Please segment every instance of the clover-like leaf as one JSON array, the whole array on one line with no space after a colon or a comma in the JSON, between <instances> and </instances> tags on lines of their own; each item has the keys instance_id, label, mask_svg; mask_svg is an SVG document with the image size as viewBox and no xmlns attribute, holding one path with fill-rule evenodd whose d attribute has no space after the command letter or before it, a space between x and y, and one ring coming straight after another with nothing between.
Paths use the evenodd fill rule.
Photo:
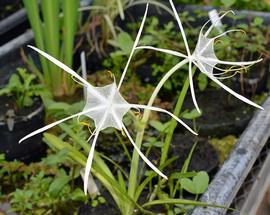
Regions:
<instances>
[{"instance_id":1,"label":"clover-like leaf","mask_svg":"<svg viewBox=\"0 0 270 215\"><path fill-rule=\"evenodd\" d=\"M196 176L194 176L192 180L188 179L189 178L184 178L180 180L180 185L181 183L182 188L191 193L196 195L201 194L205 192L208 186L209 182L209 177L207 173L203 171L201 171L197 173Z\"/></svg>"}]
</instances>

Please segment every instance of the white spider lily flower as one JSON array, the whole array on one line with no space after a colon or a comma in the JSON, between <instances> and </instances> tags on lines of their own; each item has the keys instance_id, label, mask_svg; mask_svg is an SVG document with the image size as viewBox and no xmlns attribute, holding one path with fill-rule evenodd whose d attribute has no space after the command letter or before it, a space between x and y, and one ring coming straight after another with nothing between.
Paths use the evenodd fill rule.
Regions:
<instances>
[{"instance_id":1,"label":"white spider lily flower","mask_svg":"<svg viewBox=\"0 0 270 215\"><path fill-rule=\"evenodd\" d=\"M131 109L146 109L161 112L168 114L180 123L191 132L196 135L196 133L180 119L171 113L161 108L136 104L129 104L122 96L119 91L120 86L123 81L130 60L138 43L146 17L148 7L147 3L146 11L138 34L136 39L130 56L118 86L116 85L115 81L111 84L101 87L94 87L74 71L53 57L33 46L28 46L49 60L74 77L82 84L86 87L87 91L86 105L82 111L73 115L50 124L39 129L29 134L20 140L19 143L37 134L45 131L63 122L72 118L84 115L94 120L95 129L88 140L93 139L87 161L84 176L84 192L87 193L88 180L92 164L95 147L100 131L109 127L115 128L124 132L142 159L159 175L167 179L167 177L154 165L149 161L136 145L133 140L127 129L123 123L123 116Z\"/></svg>"},{"instance_id":2,"label":"white spider lily flower","mask_svg":"<svg viewBox=\"0 0 270 215\"><path fill-rule=\"evenodd\" d=\"M199 70L225 90L237 98L241 100L246 103L258 108L263 109L262 107L253 102L241 95L235 92L220 81L222 79L229 78L233 76L221 76L226 75L227 71L223 69L216 66L217 64L226 65L230 65L238 68L234 68L228 71L236 71L250 66L261 61L261 59L254 61L240 62L222 61L217 58L214 49L214 44L215 40L225 35L230 32L242 31L238 29L233 30L229 30L220 34L216 37L210 38L209 35L213 28L215 23L212 23L208 29L204 34L204 29L206 25L210 22L210 20L205 23L201 28L197 44L195 49L193 53L191 54L185 33L182 24L172 0L169 0L182 35L187 53L187 55L179 52L167 49L157 48L150 46L139 46L135 49L150 49L173 55L179 57L187 59L189 64L189 78L191 94L193 102L199 113L200 111L196 100L195 93L193 83L192 64L199 68ZM226 14L233 11L228 11L216 20L216 22L220 21ZM223 72L220 73L214 73L213 70L216 69Z\"/></svg>"}]
</instances>

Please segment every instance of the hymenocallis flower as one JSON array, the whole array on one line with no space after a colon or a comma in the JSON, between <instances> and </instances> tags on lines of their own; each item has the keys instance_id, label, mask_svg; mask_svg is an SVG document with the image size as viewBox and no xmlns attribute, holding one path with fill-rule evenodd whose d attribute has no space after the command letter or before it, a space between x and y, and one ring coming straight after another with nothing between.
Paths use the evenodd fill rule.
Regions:
<instances>
[{"instance_id":1,"label":"hymenocallis flower","mask_svg":"<svg viewBox=\"0 0 270 215\"><path fill-rule=\"evenodd\" d=\"M119 91L132 56L138 43L144 24L146 17L148 8L148 4L147 4L144 16L138 33L126 66L124 70L119 83L117 87L115 81L111 84L101 87L94 87L70 68L48 54L32 46L29 46L43 56L52 62L71 75L87 89L87 95L86 104L84 108L81 112L50 124L35 131L22 138L19 142L21 142L28 138L51 128L69 119L83 115L84 115L94 120L95 128L92 134L88 140L93 139L87 161L84 176L84 191L86 194L87 190L88 180L92 163L96 143L100 132L108 127L112 127L124 132L140 156L156 173L165 178L167 178L159 169L148 160L136 145L133 140L127 129L123 123L123 118L125 114L132 109L147 109L162 112L168 114L180 123L190 131L195 134L197 134L181 120L171 113L161 108L137 104L130 104L123 98Z\"/></svg>"},{"instance_id":2,"label":"hymenocallis flower","mask_svg":"<svg viewBox=\"0 0 270 215\"><path fill-rule=\"evenodd\" d=\"M199 113L200 111L196 100L193 82L192 64L199 68L199 70L225 90L232 94L232 95L245 102L258 108L263 109L262 107L253 102L241 95L235 92L220 81L222 79L229 78L232 76L226 76L227 71L228 71L216 66L217 64L226 65L230 65L234 68L229 70L230 71L238 71L262 60L260 59L255 61L241 62L237 62L223 61L218 59L215 54L214 48L214 44L215 40L225 35L230 32L239 31L243 31L238 29L233 30L229 30L218 35L212 38L209 35L213 28L215 23L212 23L210 27L209 27L204 34L204 29L210 20L205 23L202 27L200 31L199 36L196 47L193 53L191 54L185 33L182 24L172 0L170 0L170 3L182 35L187 53L187 55L179 52L167 49L157 48L150 46L140 46L135 49L151 49L186 59L185 63L189 63L189 78L191 94L193 102ZM216 22L220 21L225 15L232 11L228 11L217 19ZM221 71L223 71L218 73L214 73L214 69ZM184 64L179 63L179 67Z\"/></svg>"}]
</instances>

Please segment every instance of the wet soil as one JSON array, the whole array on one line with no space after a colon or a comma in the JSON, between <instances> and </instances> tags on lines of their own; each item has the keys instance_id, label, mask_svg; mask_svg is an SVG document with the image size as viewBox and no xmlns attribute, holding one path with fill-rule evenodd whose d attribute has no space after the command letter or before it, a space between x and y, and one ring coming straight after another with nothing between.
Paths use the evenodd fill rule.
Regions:
<instances>
[{"instance_id":1,"label":"wet soil","mask_svg":"<svg viewBox=\"0 0 270 215\"><path fill-rule=\"evenodd\" d=\"M201 93L196 93L197 102L202 112L202 116L196 119L196 125L200 135L204 136L221 137L231 134L237 135L242 133L245 128L253 115L253 113L256 109L249 105L236 98L223 90L219 89L220 90L208 90ZM194 107L190 94L188 95L184 103L183 111L184 110L188 109L193 111ZM192 120L185 120L186 123L192 126ZM182 130L182 126L178 126L179 129Z\"/></svg>"},{"instance_id":2,"label":"wet soil","mask_svg":"<svg viewBox=\"0 0 270 215\"><path fill-rule=\"evenodd\" d=\"M189 154L195 142L198 142L196 146L189 164L188 171L205 171L212 175L214 175L218 167L219 163L219 159L217 151L213 147L209 142L207 138L199 137L195 137L191 134L187 133L175 133L171 142L169 151L168 156L170 158L174 157L178 158L164 169L165 174L169 175L174 172L178 172L182 170L183 165ZM153 149L150 155L151 160L155 163L159 163L159 159L161 155L160 153L160 149Z\"/></svg>"},{"instance_id":3,"label":"wet soil","mask_svg":"<svg viewBox=\"0 0 270 215\"><path fill-rule=\"evenodd\" d=\"M181 169L191 150L196 141L198 143L197 144L193 153L189 166L188 170L191 171L205 171L209 173L212 173L216 171L219 163L218 155L217 152L210 143L209 143L207 138L200 137L196 137L192 136L193 135L188 133L186 134L175 134L172 141L170 149L170 152L171 156L177 156L179 157L174 163L173 162L172 169L176 169L181 170Z\"/></svg>"}]
</instances>

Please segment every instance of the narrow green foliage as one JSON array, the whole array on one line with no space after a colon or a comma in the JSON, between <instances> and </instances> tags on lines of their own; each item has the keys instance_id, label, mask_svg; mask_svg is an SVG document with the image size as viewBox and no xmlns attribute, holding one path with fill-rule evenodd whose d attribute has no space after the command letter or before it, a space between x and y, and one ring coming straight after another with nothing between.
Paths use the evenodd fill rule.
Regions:
<instances>
[{"instance_id":1,"label":"narrow green foliage","mask_svg":"<svg viewBox=\"0 0 270 215\"><path fill-rule=\"evenodd\" d=\"M72 67L74 37L75 37L78 15L79 0L74 0L70 1L66 0L61 1L59 0L41 0L41 11L39 8L36 0L23 0L31 26L34 33L35 42L37 47L63 62L69 66ZM41 61L42 69L44 75L44 79L39 77L47 86L54 97L59 97L63 95L71 95L76 91L75 85L71 78L61 71L61 69L52 63L48 62L43 56L39 56ZM63 11L63 18L60 16ZM40 13L42 17L41 19Z\"/></svg>"},{"instance_id":2,"label":"narrow green foliage","mask_svg":"<svg viewBox=\"0 0 270 215\"><path fill-rule=\"evenodd\" d=\"M24 5L27 12L28 17L33 31L36 44L40 49L45 50L45 43L43 29L41 20L39 16L39 9L38 2L35 0L23 0ZM51 80L52 80L48 65L48 62L41 56L39 56L41 62L42 68L44 75L45 82L48 87L51 88Z\"/></svg>"},{"instance_id":3,"label":"narrow green foliage","mask_svg":"<svg viewBox=\"0 0 270 215\"><path fill-rule=\"evenodd\" d=\"M64 32L64 36L63 41L65 57L64 61L65 63L68 67L72 67L73 59L73 46L77 23L78 17L79 0L72 1L68 0L63 0L63 11L64 15L63 19L64 23L64 29L63 27ZM68 88L73 85L73 81L69 76L64 73L65 89L68 95L72 94L75 90L72 88Z\"/></svg>"},{"instance_id":4,"label":"narrow green foliage","mask_svg":"<svg viewBox=\"0 0 270 215\"><path fill-rule=\"evenodd\" d=\"M43 20L43 27L44 39L46 50L49 54L57 58L59 58L60 48L60 30L59 9L59 4L58 0L42 0L41 3L42 14ZM52 86L53 91L54 89L54 94L57 94L61 95L61 84L62 80L60 68L50 62L48 62L49 67L51 75L51 79L54 80L51 82Z\"/></svg>"}]
</instances>

